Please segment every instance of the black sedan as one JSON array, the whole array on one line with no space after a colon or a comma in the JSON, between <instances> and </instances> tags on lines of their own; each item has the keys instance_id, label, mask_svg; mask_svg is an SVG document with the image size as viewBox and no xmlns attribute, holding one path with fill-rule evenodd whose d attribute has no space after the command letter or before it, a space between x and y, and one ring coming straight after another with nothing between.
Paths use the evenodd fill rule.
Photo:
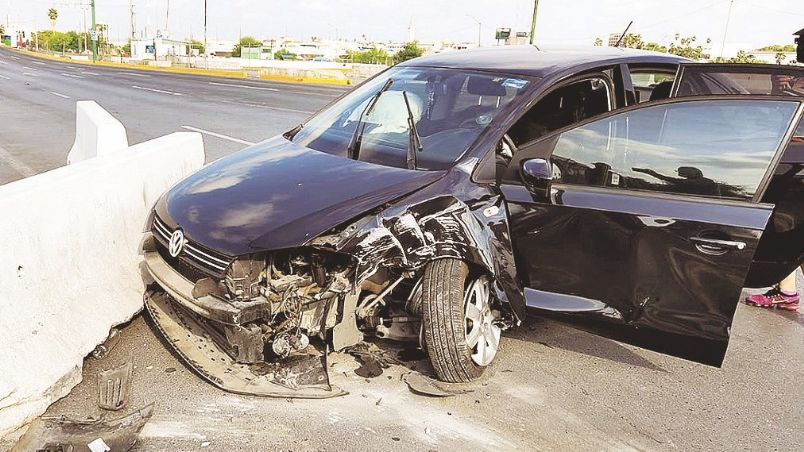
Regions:
<instances>
[{"instance_id":1,"label":"black sedan","mask_svg":"<svg viewBox=\"0 0 804 452\"><path fill-rule=\"evenodd\" d=\"M410 60L370 79L289 132L212 163L174 186L155 206L144 245L145 266L152 281L145 301L154 322L188 363L217 386L235 392L286 397L327 397L343 393L329 385L325 370L326 351L356 346L368 335L418 344L428 355L439 379L463 383L479 377L499 353L501 331L521 324L528 310L554 316L609 337L707 364L721 365L742 286L767 286L781 279L804 261L804 178L803 69L783 66L694 64L673 56L610 47L578 51L546 51L527 46L457 52Z\"/></svg>"}]
</instances>

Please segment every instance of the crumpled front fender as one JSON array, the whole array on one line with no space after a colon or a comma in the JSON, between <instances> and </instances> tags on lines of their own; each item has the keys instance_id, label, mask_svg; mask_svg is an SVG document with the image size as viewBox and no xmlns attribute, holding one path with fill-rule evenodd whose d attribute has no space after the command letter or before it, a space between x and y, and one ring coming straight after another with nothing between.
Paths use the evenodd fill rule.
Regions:
<instances>
[{"instance_id":1,"label":"crumpled front fender","mask_svg":"<svg viewBox=\"0 0 804 452\"><path fill-rule=\"evenodd\" d=\"M435 259L444 258L454 258L467 261L486 271L494 279L498 298L509 305L518 319L524 318L525 305L522 287L518 282L507 220L507 210L501 196L490 193L475 200L466 202L449 195L427 199L420 195L387 208L378 214L364 217L342 229L339 234L322 236L310 241L308 245L326 247L353 256L356 262L355 283L359 284L383 267L418 269Z\"/></svg>"}]
</instances>

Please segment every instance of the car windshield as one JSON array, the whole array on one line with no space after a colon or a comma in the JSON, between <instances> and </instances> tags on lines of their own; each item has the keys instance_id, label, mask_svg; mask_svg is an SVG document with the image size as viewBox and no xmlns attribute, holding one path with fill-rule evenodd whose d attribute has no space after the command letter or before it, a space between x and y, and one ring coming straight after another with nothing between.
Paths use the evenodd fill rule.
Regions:
<instances>
[{"instance_id":1,"label":"car windshield","mask_svg":"<svg viewBox=\"0 0 804 452\"><path fill-rule=\"evenodd\" d=\"M407 168L410 149L414 147L409 124L410 116L421 141L420 151L416 153L416 169L439 170L451 167L468 149L501 111L525 92L529 83L528 79L475 72L432 68L398 67L389 70L359 87L329 108L310 119L292 138L295 143L320 151L387 166ZM346 152L352 145L352 152Z\"/></svg>"}]
</instances>

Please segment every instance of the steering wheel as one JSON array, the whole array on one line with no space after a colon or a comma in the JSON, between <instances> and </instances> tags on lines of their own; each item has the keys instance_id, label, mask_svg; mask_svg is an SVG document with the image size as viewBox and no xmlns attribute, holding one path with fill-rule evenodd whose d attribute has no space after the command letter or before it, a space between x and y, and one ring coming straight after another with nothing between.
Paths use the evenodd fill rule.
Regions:
<instances>
[{"instance_id":1,"label":"steering wheel","mask_svg":"<svg viewBox=\"0 0 804 452\"><path fill-rule=\"evenodd\" d=\"M504 134L500 143L501 148L504 149L507 147L508 152L502 151L497 153L509 160L511 159L518 149L512 138L507 134Z\"/></svg>"}]
</instances>

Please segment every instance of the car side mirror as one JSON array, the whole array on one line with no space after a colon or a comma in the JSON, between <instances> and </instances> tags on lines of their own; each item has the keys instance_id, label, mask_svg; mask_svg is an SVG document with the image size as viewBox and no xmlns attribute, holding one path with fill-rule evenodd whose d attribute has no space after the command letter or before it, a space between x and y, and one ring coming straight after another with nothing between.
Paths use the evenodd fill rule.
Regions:
<instances>
[{"instance_id":1,"label":"car side mirror","mask_svg":"<svg viewBox=\"0 0 804 452\"><path fill-rule=\"evenodd\" d=\"M520 172L521 178L527 188L533 193L539 197L545 199L549 199L549 197L552 181L552 168L551 163L544 159L536 158L525 160L521 163L521 170Z\"/></svg>"}]
</instances>

